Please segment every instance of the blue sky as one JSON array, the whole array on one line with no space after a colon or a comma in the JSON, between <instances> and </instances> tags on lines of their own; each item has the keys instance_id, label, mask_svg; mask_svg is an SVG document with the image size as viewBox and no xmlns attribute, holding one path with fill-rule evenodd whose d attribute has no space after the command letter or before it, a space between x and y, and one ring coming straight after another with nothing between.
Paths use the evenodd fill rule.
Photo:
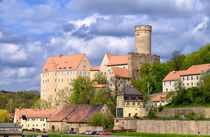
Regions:
<instances>
[{"instance_id":1,"label":"blue sky","mask_svg":"<svg viewBox=\"0 0 210 137\"><path fill-rule=\"evenodd\" d=\"M46 60L49 56L57 56L61 54L67 55L72 54L85 53L93 65L99 65L105 53L126 54L134 50L134 26L145 24L152 25L152 53L161 56L161 62L167 61L174 50L177 50L184 54L188 54L196 50L210 42L210 0L131 0L50 0L0 0L0 85L0 89L16 91L23 90L40 90L40 72Z\"/></svg>"}]
</instances>

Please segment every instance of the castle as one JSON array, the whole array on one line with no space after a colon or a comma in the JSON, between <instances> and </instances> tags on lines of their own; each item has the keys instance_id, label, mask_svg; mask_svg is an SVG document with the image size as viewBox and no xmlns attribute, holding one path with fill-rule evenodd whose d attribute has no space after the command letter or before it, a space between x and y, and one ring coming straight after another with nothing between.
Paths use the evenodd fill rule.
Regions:
<instances>
[{"instance_id":1,"label":"castle","mask_svg":"<svg viewBox=\"0 0 210 137\"><path fill-rule=\"evenodd\" d=\"M69 84L79 77L89 77L93 79L99 74L106 76L108 83L108 87L112 90L120 90L125 87L128 87L132 79L139 79L139 70L142 64L149 63L160 62L160 56L154 55L151 54L151 38L152 26L146 25L139 25L135 27L135 52L128 53L128 55L105 54L100 66L96 67L93 67L85 54L69 55L65 55L67 56L62 55L54 57L49 57L46 62L41 72L41 99L47 100L55 104L58 99L57 94L61 89L68 88L66 89L73 88ZM101 87L101 85L95 85L95 87Z\"/></svg>"}]
</instances>

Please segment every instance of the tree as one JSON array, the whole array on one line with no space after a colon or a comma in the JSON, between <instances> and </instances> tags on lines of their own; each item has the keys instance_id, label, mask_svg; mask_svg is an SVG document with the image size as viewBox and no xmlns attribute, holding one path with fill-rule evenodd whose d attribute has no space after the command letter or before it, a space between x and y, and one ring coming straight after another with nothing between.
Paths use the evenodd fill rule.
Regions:
<instances>
[{"instance_id":1,"label":"tree","mask_svg":"<svg viewBox=\"0 0 210 137\"><path fill-rule=\"evenodd\" d=\"M52 105L50 101L47 101L42 99L38 99L33 105L32 108L52 108Z\"/></svg>"},{"instance_id":2,"label":"tree","mask_svg":"<svg viewBox=\"0 0 210 137\"><path fill-rule=\"evenodd\" d=\"M8 121L10 121L9 116L9 112L6 110L1 110L0 108L0 123L10 122Z\"/></svg>"},{"instance_id":3,"label":"tree","mask_svg":"<svg viewBox=\"0 0 210 137\"><path fill-rule=\"evenodd\" d=\"M175 70L173 71L177 71L185 69L184 67L184 63L185 55L179 53L181 52L177 51L174 51L172 54L172 58L167 62L170 69L171 71Z\"/></svg>"},{"instance_id":4,"label":"tree","mask_svg":"<svg viewBox=\"0 0 210 137\"><path fill-rule=\"evenodd\" d=\"M157 93L162 91L162 81L167 74L168 74L169 70L168 66L164 63L156 63L150 64L146 63L142 65L140 69L140 80L133 81L133 86L137 88L144 96L144 100L147 101L148 99L148 93Z\"/></svg>"},{"instance_id":5,"label":"tree","mask_svg":"<svg viewBox=\"0 0 210 137\"><path fill-rule=\"evenodd\" d=\"M98 73L93 81L97 83L98 84L107 84L107 80L106 76L105 76L100 73Z\"/></svg>"},{"instance_id":6,"label":"tree","mask_svg":"<svg viewBox=\"0 0 210 137\"><path fill-rule=\"evenodd\" d=\"M110 115L106 113L97 113L99 114L95 114L90 120L90 125L95 126L104 126L102 127L106 128L111 125L113 125L113 117Z\"/></svg>"},{"instance_id":7,"label":"tree","mask_svg":"<svg viewBox=\"0 0 210 137\"><path fill-rule=\"evenodd\" d=\"M66 87L63 89L58 91L56 95L57 96L56 105L57 106L59 106L71 104L71 100L72 90L69 89L71 88Z\"/></svg>"},{"instance_id":8,"label":"tree","mask_svg":"<svg viewBox=\"0 0 210 137\"><path fill-rule=\"evenodd\" d=\"M91 78L85 77L80 77L76 79L72 84L73 87L72 92L73 90L71 97L71 104L91 104L93 100L95 93L92 82L90 79Z\"/></svg>"}]
</instances>

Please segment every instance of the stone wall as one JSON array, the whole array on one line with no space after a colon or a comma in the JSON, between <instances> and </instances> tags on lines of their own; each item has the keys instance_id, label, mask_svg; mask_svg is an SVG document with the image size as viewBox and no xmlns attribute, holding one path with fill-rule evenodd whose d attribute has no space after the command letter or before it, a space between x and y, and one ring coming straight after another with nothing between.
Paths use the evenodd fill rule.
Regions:
<instances>
[{"instance_id":1,"label":"stone wall","mask_svg":"<svg viewBox=\"0 0 210 137\"><path fill-rule=\"evenodd\" d=\"M197 134L199 131L201 135L210 135L210 121L198 121L192 120L188 121L184 120L137 120L137 132L155 133L178 134Z\"/></svg>"},{"instance_id":2,"label":"stone wall","mask_svg":"<svg viewBox=\"0 0 210 137\"><path fill-rule=\"evenodd\" d=\"M203 107L204 108L198 107L200 108L164 108L161 112L157 112L157 114L155 114L159 117L174 117L176 113L177 114L181 114L185 115L186 114L193 111L194 112L197 114L203 114L205 118L210 118L210 107L207 108Z\"/></svg>"},{"instance_id":3,"label":"stone wall","mask_svg":"<svg viewBox=\"0 0 210 137\"><path fill-rule=\"evenodd\" d=\"M138 79L139 75L139 70L142 64L146 63L150 63L151 64L155 62L160 62L160 56L147 54L133 53L129 53L128 56L128 70L129 72L132 76L132 78L137 79Z\"/></svg>"},{"instance_id":4,"label":"stone wall","mask_svg":"<svg viewBox=\"0 0 210 137\"><path fill-rule=\"evenodd\" d=\"M112 129L116 130L120 130L125 129L134 130L135 132L136 128L136 119L132 118L114 118L114 128Z\"/></svg>"},{"instance_id":5,"label":"stone wall","mask_svg":"<svg viewBox=\"0 0 210 137\"><path fill-rule=\"evenodd\" d=\"M103 127L101 126L83 126L85 127L80 127L79 129L79 133L80 133L84 132L88 130L93 131L103 131Z\"/></svg>"}]
</instances>

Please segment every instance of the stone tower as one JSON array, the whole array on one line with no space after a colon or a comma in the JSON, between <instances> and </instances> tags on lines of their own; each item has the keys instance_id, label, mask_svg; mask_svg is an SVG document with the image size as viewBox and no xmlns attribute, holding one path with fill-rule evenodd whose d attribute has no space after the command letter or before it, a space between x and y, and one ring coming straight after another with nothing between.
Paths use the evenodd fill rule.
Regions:
<instances>
[{"instance_id":1,"label":"stone tower","mask_svg":"<svg viewBox=\"0 0 210 137\"><path fill-rule=\"evenodd\" d=\"M139 25L135 26L135 53L142 53L151 55L151 36L152 26L148 25Z\"/></svg>"},{"instance_id":2,"label":"stone tower","mask_svg":"<svg viewBox=\"0 0 210 137\"><path fill-rule=\"evenodd\" d=\"M133 79L139 79L140 68L142 64L146 63L150 63L151 64L155 62L160 62L160 56L154 55L151 54L151 36L152 26L148 25L138 25L136 26L135 27L135 51L134 53L132 52L128 54L128 70L131 75Z\"/></svg>"}]
</instances>

